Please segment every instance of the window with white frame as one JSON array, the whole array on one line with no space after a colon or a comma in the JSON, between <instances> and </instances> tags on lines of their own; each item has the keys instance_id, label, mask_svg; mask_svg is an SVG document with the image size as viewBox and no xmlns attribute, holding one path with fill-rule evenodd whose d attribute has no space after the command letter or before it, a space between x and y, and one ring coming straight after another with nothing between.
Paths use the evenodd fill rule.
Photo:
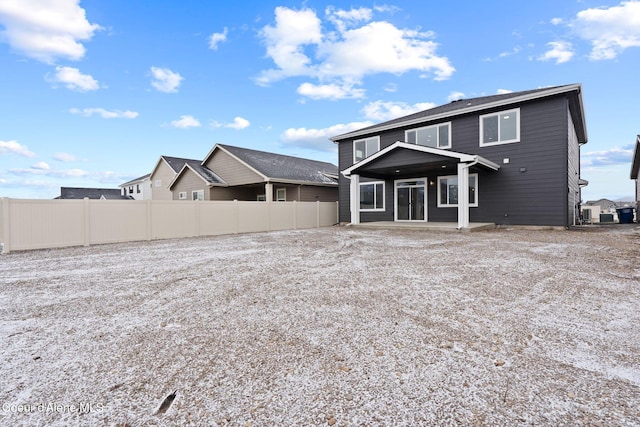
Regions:
<instances>
[{"instance_id":1,"label":"window with white frame","mask_svg":"<svg viewBox=\"0 0 640 427\"><path fill-rule=\"evenodd\" d=\"M279 188L277 189L276 190L276 201L286 201L286 188Z\"/></svg>"},{"instance_id":2,"label":"window with white frame","mask_svg":"<svg viewBox=\"0 0 640 427\"><path fill-rule=\"evenodd\" d=\"M179 200L186 200L187 198L187 192L179 192Z\"/></svg>"},{"instance_id":3,"label":"window with white frame","mask_svg":"<svg viewBox=\"0 0 640 427\"><path fill-rule=\"evenodd\" d=\"M354 163L358 162L363 159L370 156L380 150L380 139L379 135L374 137L367 138L365 139L355 140L353 144L354 156Z\"/></svg>"},{"instance_id":4,"label":"window with white frame","mask_svg":"<svg viewBox=\"0 0 640 427\"><path fill-rule=\"evenodd\" d=\"M197 191L192 191L192 200L204 200L204 190L195 190Z\"/></svg>"},{"instance_id":5,"label":"window with white frame","mask_svg":"<svg viewBox=\"0 0 640 427\"><path fill-rule=\"evenodd\" d=\"M436 148L451 148L451 122L441 124L408 130L405 133L405 140L409 143Z\"/></svg>"},{"instance_id":6,"label":"window with white frame","mask_svg":"<svg viewBox=\"0 0 640 427\"><path fill-rule=\"evenodd\" d=\"M360 211L385 211L385 190L384 181L378 182L370 182L360 183Z\"/></svg>"},{"instance_id":7,"label":"window with white frame","mask_svg":"<svg viewBox=\"0 0 640 427\"><path fill-rule=\"evenodd\" d=\"M458 207L458 178L456 174L451 176L442 176L438 177L437 196L438 200L437 207ZM469 207L478 207L478 174L469 174Z\"/></svg>"},{"instance_id":8,"label":"window with white frame","mask_svg":"<svg viewBox=\"0 0 640 427\"><path fill-rule=\"evenodd\" d=\"M520 138L520 109L505 111L480 116L480 146L488 146L500 144L519 142Z\"/></svg>"}]
</instances>

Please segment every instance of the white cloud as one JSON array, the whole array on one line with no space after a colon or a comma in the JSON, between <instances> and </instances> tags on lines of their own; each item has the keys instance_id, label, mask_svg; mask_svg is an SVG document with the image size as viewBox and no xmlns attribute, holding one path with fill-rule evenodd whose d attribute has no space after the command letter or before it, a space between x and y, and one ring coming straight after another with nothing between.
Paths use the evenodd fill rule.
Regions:
<instances>
[{"instance_id":1,"label":"white cloud","mask_svg":"<svg viewBox=\"0 0 640 427\"><path fill-rule=\"evenodd\" d=\"M465 94L461 92L457 91L452 91L447 98L448 102L456 101L464 98L465 96Z\"/></svg>"},{"instance_id":2,"label":"white cloud","mask_svg":"<svg viewBox=\"0 0 640 427\"><path fill-rule=\"evenodd\" d=\"M15 175L39 175L62 178L67 177L81 177L89 175L89 172L79 169L69 169L63 170L53 169L46 167L42 167L42 164L39 163L29 168L18 168L10 169L9 172Z\"/></svg>"},{"instance_id":3,"label":"white cloud","mask_svg":"<svg viewBox=\"0 0 640 427\"><path fill-rule=\"evenodd\" d=\"M200 127L201 123L195 118L189 115L182 115L179 120L175 120L171 122L171 126L178 128L183 128Z\"/></svg>"},{"instance_id":4,"label":"white cloud","mask_svg":"<svg viewBox=\"0 0 640 427\"><path fill-rule=\"evenodd\" d=\"M67 153L61 152L53 154L54 161L55 160L63 162L71 162L78 161L78 159L75 155Z\"/></svg>"},{"instance_id":5,"label":"white cloud","mask_svg":"<svg viewBox=\"0 0 640 427\"><path fill-rule=\"evenodd\" d=\"M46 63L53 63L59 58L78 60L84 57L86 48L80 43L91 39L95 31L102 29L99 25L90 23L86 17L84 9L79 6L80 0L5 0L0 3L0 23L4 27L0 39L4 40L15 50L27 56Z\"/></svg>"},{"instance_id":6,"label":"white cloud","mask_svg":"<svg viewBox=\"0 0 640 427\"><path fill-rule=\"evenodd\" d=\"M267 54L275 63L276 68L263 71L256 81L259 85L267 85L281 79L296 76L303 76L318 79L319 84L314 86L309 83L302 88L317 100L324 95L330 99L336 99L340 92L335 89L359 86L366 75L381 73L400 74L410 71L418 71L437 80L448 79L455 70L446 57L436 55L438 44L432 41L433 33L407 29L401 29L386 21L372 21L373 11L365 8L346 10L327 8L327 26L332 24L336 30L323 32L323 23L313 10L308 9L296 10L278 6L275 10L275 26L264 26L260 34L266 46ZM355 92L360 97L363 92L349 91L351 98Z\"/></svg>"},{"instance_id":7,"label":"white cloud","mask_svg":"<svg viewBox=\"0 0 640 427\"><path fill-rule=\"evenodd\" d=\"M218 128L224 127L233 129L240 130L244 129L250 126L250 122L248 120L241 117L235 117L233 122L229 123L223 123L216 121L211 121L211 126Z\"/></svg>"},{"instance_id":8,"label":"white cloud","mask_svg":"<svg viewBox=\"0 0 640 427\"><path fill-rule=\"evenodd\" d=\"M555 17L557 18L552 18L550 22L551 22L552 25L559 25L563 23L564 22L562 18L561 18Z\"/></svg>"},{"instance_id":9,"label":"white cloud","mask_svg":"<svg viewBox=\"0 0 640 427\"><path fill-rule=\"evenodd\" d=\"M556 41L547 43L547 45L551 49L537 59L540 61L544 61L555 60L555 64L559 64L567 62L574 56L573 47L571 43L563 41Z\"/></svg>"},{"instance_id":10,"label":"white cloud","mask_svg":"<svg viewBox=\"0 0 640 427\"><path fill-rule=\"evenodd\" d=\"M117 110L109 111L102 108L85 108L81 110L73 107L70 111L72 113L81 115L85 117L89 117L95 114L99 115L105 119L120 118L133 119L138 117L139 113L127 110L128 111L123 111Z\"/></svg>"},{"instance_id":11,"label":"white cloud","mask_svg":"<svg viewBox=\"0 0 640 427\"><path fill-rule=\"evenodd\" d=\"M49 82L56 83L61 83L65 85L65 87L69 89L83 92L95 90L99 89L99 83L92 76L81 73L78 68L68 67L62 67L58 66L54 76L47 79Z\"/></svg>"},{"instance_id":12,"label":"white cloud","mask_svg":"<svg viewBox=\"0 0 640 427\"><path fill-rule=\"evenodd\" d=\"M151 83L153 87L159 91L167 93L174 93L178 91L178 88L184 78L178 73L176 73L167 68L163 68L151 66L151 72L154 80Z\"/></svg>"},{"instance_id":13,"label":"white cloud","mask_svg":"<svg viewBox=\"0 0 640 427\"><path fill-rule=\"evenodd\" d=\"M325 99L336 100L350 98L358 99L359 98L364 98L365 94L365 90L360 88L354 88L353 85L345 84L340 85L334 84L315 85L307 82L300 85L297 91L299 94L313 99Z\"/></svg>"},{"instance_id":14,"label":"white cloud","mask_svg":"<svg viewBox=\"0 0 640 427\"><path fill-rule=\"evenodd\" d=\"M50 166L45 162L41 161L31 166L33 169L37 169L41 170L46 171L50 170Z\"/></svg>"},{"instance_id":15,"label":"white cloud","mask_svg":"<svg viewBox=\"0 0 640 427\"><path fill-rule=\"evenodd\" d=\"M335 151L335 145L328 139L331 137L357 130L371 125L374 123L368 122L354 122L346 124L338 124L324 129L290 128L281 134L280 138L287 145L322 151Z\"/></svg>"},{"instance_id":16,"label":"white cloud","mask_svg":"<svg viewBox=\"0 0 640 427\"><path fill-rule=\"evenodd\" d=\"M425 110L435 107L435 104L431 103L419 103L412 105L402 102L391 102L375 101L367 104L363 109L364 116L368 119L377 121L379 122L389 120Z\"/></svg>"},{"instance_id":17,"label":"white cloud","mask_svg":"<svg viewBox=\"0 0 640 427\"><path fill-rule=\"evenodd\" d=\"M29 150L27 146L20 144L16 140L8 141L4 141L0 140L0 155L11 154L15 154L27 157L33 157L36 155Z\"/></svg>"},{"instance_id":18,"label":"white cloud","mask_svg":"<svg viewBox=\"0 0 640 427\"><path fill-rule=\"evenodd\" d=\"M209 41L209 48L213 50L217 50L219 44L222 42L226 41L228 30L225 26L223 33L214 33L210 36Z\"/></svg>"},{"instance_id":19,"label":"white cloud","mask_svg":"<svg viewBox=\"0 0 640 427\"><path fill-rule=\"evenodd\" d=\"M506 94L514 92L512 90L504 89L498 89L496 92L496 94Z\"/></svg>"},{"instance_id":20,"label":"white cloud","mask_svg":"<svg viewBox=\"0 0 640 427\"><path fill-rule=\"evenodd\" d=\"M613 165L630 164L633 156L634 144L630 144L622 147L614 147L608 150L593 151L582 153L582 160L581 164L586 167L594 168L603 167L607 167Z\"/></svg>"},{"instance_id":21,"label":"white cloud","mask_svg":"<svg viewBox=\"0 0 640 427\"><path fill-rule=\"evenodd\" d=\"M592 8L580 11L571 26L580 37L591 42L592 48L589 58L593 60L599 60L614 59L625 50L632 47L640 47L640 2L634 1L622 1L620 5L607 8Z\"/></svg>"}]
</instances>

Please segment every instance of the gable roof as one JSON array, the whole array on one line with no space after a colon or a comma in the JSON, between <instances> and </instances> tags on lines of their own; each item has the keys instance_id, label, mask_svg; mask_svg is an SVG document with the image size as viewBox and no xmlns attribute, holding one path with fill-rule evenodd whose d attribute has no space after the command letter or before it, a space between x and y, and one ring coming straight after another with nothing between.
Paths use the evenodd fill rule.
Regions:
<instances>
[{"instance_id":1,"label":"gable roof","mask_svg":"<svg viewBox=\"0 0 640 427\"><path fill-rule=\"evenodd\" d=\"M122 195L120 189L110 189L88 188L61 187L61 195L55 199L82 199L86 198L93 199L115 199L130 200L131 197Z\"/></svg>"},{"instance_id":2,"label":"gable roof","mask_svg":"<svg viewBox=\"0 0 640 427\"><path fill-rule=\"evenodd\" d=\"M640 135L638 135L636 141L632 162L630 178L633 179L638 179L640 172Z\"/></svg>"},{"instance_id":3,"label":"gable roof","mask_svg":"<svg viewBox=\"0 0 640 427\"><path fill-rule=\"evenodd\" d=\"M395 151L405 150L423 153L432 155L436 158L451 159L458 163L471 163L478 164L492 170L496 170L501 169L499 165L478 155L473 155L447 150L429 147L397 141L390 146L383 149L353 165L341 172L344 176L348 176L369 164L375 163L377 159L382 158Z\"/></svg>"},{"instance_id":4,"label":"gable roof","mask_svg":"<svg viewBox=\"0 0 640 427\"><path fill-rule=\"evenodd\" d=\"M210 159L216 150L222 150L233 157L263 177L265 181L269 181L331 185L337 185L338 167L330 163L267 152L222 144L216 144L203 161L203 166Z\"/></svg>"},{"instance_id":5,"label":"gable roof","mask_svg":"<svg viewBox=\"0 0 640 427\"><path fill-rule=\"evenodd\" d=\"M119 185L119 187L123 187L141 182L142 182L147 179L152 175L149 173L137 178L131 180Z\"/></svg>"},{"instance_id":6,"label":"gable roof","mask_svg":"<svg viewBox=\"0 0 640 427\"><path fill-rule=\"evenodd\" d=\"M582 88L580 84L567 85L487 96L467 99L463 99L405 116L394 119L330 138L333 142L402 127L415 125L426 122L440 120L493 108L506 106L537 99L563 94L571 94L570 105L571 113L573 118L580 143L587 143L587 136L582 99Z\"/></svg>"},{"instance_id":7,"label":"gable roof","mask_svg":"<svg viewBox=\"0 0 640 427\"><path fill-rule=\"evenodd\" d=\"M169 184L168 187L170 190L174 185L182 176L186 170L191 170L205 182L208 186L219 185L226 185L225 181L207 167L203 166L199 160L187 160L181 169Z\"/></svg>"}]
</instances>

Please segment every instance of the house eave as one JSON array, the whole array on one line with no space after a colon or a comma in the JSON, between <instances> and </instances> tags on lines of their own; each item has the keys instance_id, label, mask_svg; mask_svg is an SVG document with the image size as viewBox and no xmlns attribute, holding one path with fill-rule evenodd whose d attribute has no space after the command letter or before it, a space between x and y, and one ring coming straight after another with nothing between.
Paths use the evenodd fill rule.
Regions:
<instances>
[{"instance_id":1,"label":"house eave","mask_svg":"<svg viewBox=\"0 0 640 427\"><path fill-rule=\"evenodd\" d=\"M640 135L637 135L636 143L633 156L632 161L630 176L631 179L637 179L640 174Z\"/></svg>"},{"instance_id":2,"label":"house eave","mask_svg":"<svg viewBox=\"0 0 640 427\"><path fill-rule=\"evenodd\" d=\"M356 131L335 136L328 139L336 143L345 139L349 139L370 134L383 132L401 127L411 126L427 122L437 121L442 119L455 117L471 113L514 104L570 92L576 91L578 95L582 118L584 123L584 109L582 101L582 89L580 84L572 84L553 88L543 91L527 94L507 99L476 105L449 112L441 113L409 120ZM583 125L584 139L583 143L587 142L586 128Z\"/></svg>"}]
</instances>

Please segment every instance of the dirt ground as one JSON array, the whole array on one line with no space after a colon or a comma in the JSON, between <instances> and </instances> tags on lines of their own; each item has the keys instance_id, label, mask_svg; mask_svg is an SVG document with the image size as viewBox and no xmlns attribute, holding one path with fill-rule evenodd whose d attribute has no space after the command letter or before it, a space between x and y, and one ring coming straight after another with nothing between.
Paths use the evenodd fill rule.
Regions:
<instances>
[{"instance_id":1,"label":"dirt ground","mask_svg":"<svg viewBox=\"0 0 640 427\"><path fill-rule=\"evenodd\" d=\"M207 425L252 426L279 425L392 426L453 425L640 426L640 227L636 224L564 231L500 230L473 233L364 230L342 227L22 252L0 255L0 426L88 426Z\"/></svg>"}]
</instances>

